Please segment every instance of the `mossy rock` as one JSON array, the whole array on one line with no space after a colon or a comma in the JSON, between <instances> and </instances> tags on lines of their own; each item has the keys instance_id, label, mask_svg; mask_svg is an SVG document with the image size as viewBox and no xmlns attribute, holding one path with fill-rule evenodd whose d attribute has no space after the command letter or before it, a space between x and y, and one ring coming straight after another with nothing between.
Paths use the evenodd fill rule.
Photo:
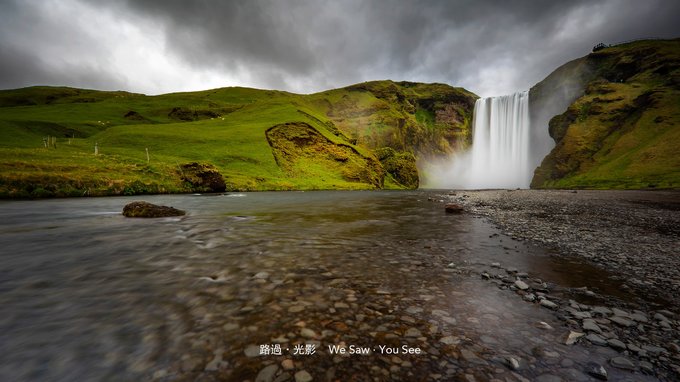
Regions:
<instances>
[{"instance_id":1,"label":"mossy rock","mask_svg":"<svg viewBox=\"0 0 680 382\"><path fill-rule=\"evenodd\" d=\"M416 160L413 154L408 152L398 152L389 147L386 147L375 150L375 153L386 171L391 175L395 181L404 187L410 189L417 189L419 186L419 177L416 165Z\"/></svg>"},{"instance_id":2,"label":"mossy rock","mask_svg":"<svg viewBox=\"0 0 680 382\"><path fill-rule=\"evenodd\" d=\"M291 177L298 178L308 178L341 179L348 182L365 184L373 188L383 188L385 172L379 162L372 157L361 154L357 149L349 144L332 141L309 124L302 122L294 122L273 126L265 132L277 165Z\"/></svg>"},{"instance_id":3,"label":"mossy rock","mask_svg":"<svg viewBox=\"0 0 680 382\"><path fill-rule=\"evenodd\" d=\"M211 164L192 162L180 166L182 180L188 183L192 190L200 192L224 192L226 189L226 184L220 172Z\"/></svg>"},{"instance_id":4,"label":"mossy rock","mask_svg":"<svg viewBox=\"0 0 680 382\"><path fill-rule=\"evenodd\" d=\"M186 212L172 207L156 205L154 204L142 201L136 201L126 205L123 210L123 215L127 217L137 217L148 218L165 217L182 216L186 214Z\"/></svg>"}]
</instances>

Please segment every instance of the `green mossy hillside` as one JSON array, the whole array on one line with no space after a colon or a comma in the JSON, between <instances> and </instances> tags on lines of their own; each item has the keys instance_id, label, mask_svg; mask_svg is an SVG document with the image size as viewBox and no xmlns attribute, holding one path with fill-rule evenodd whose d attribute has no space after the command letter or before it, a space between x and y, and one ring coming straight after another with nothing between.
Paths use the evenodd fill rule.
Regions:
<instances>
[{"instance_id":1,"label":"green mossy hillside","mask_svg":"<svg viewBox=\"0 0 680 382\"><path fill-rule=\"evenodd\" d=\"M56 87L36 87L0 91L0 197L32 197L118 195L218 191L223 188L214 176L222 177L225 191L405 188L417 187L417 181L396 181L394 165L389 172L373 151L388 146L401 158L419 158L446 154L469 143L471 113L476 96L462 89L440 84L376 81L309 95L235 87L151 96L120 91L112 92ZM309 136L309 144L298 145L301 135Z\"/></svg>"},{"instance_id":2,"label":"green mossy hillside","mask_svg":"<svg viewBox=\"0 0 680 382\"><path fill-rule=\"evenodd\" d=\"M583 95L575 100L566 111L550 120L549 131L556 143L555 147L536 170L531 186L535 188L680 188L680 39L670 40L642 41L606 48L588 55L581 64L588 72L589 77L583 88Z\"/></svg>"}]
</instances>

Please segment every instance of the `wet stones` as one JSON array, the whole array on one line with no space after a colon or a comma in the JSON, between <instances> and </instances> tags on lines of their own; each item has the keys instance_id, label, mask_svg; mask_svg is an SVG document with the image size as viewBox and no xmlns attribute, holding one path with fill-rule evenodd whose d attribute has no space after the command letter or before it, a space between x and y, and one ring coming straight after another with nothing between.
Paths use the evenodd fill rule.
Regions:
<instances>
[{"instance_id":1,"label":"wet stones","mask_svg":"<svg viewBox=\"0 0 680 382\"><path fill-rule=\"evenodd\" d=\"M610 339L607 339L607 344L611 347L617 350L622 351L626 350L627 349L626 344L619 340L614 338Z\"/></svg>"},{"instance_id":2,"label":"wet stones","mask_svg":"<svg viewBox=\"0 0 680 382\"><path fill-rule=\"evenodd\" d=\"M275 377L276 373L279 369L277 365L269 365L262 369L257 375L255 379L255 382L273 382Z\"/></svg>"},{"instance_id":3,"label":"wet stones","mask_svg":"<svg viewBox=\"0 0 680 382\"><path fill-rule=\"evenodd\" d=\"M565 345L571 345L576 343L579 339L585 335L584 333L583 333L571 331L569 333L564 340Z\"/></svg>"},{"instance_id":4,"label":"wet stones","mask_svg":"<svg viewBox=\"0 0 680 382\"><path fill-rule=\"evenodd\" d=\"M627 358L623 357L615 357L610 360L611 365L617 368L631 371L636 370L636 366L635 365L632 361Z\"/></svg>"},{"instance_id":5,"label":"wet stones","mask_svg":"<svg viewBox=\"0 0 680 382\"><path fill-rule=\"evenodd\" d=\"M310 382L314 379L313 378L310 373L305 370L301 370L301 371L296 372L294 376L295 382Z\"/></svg>"},{"instance_id":6,"label":"wet stones","mask_svg":"<svg viewBox=\"0 0 680 382\"><path fill-rule=\"evenodd\" d=\"M602 337L596 334L592 333L589 333L585 338L589 341L595 345L602 346L607 346L607 340L606 340Z\"/></svg>"},{"instance_id":7,"label":"wet stones","mask_svg":"<svg viewBox=\"0 0 680 382\"><path fill-rule=\"evenodd\" d=\"M445 205L445 212L448 214L460 214L464 212L464 208L461 205L453 203L450 203Z\"/></svg>"},{"instance_id":8,"label":"wet stones","mask_svg":"<svg viewBox=\"0 0 680 382\"><path fill-rule=\"evenodd\" d=\"M585 369L586 373L600 380L604 380L604 381L608 380L608 374L606 369L601 365L597 363L593 362L588 362Z\"/></svg>"},{"instance_id":9,"label":"wet stones","mask_svg":"<svg viewBox=\"0 0 680 382\"><path fill-rule=\"evenodd\" d=\"M516 280L514 284L517 288L521 290L525 290L529 289L529 285L527 284L523 281L518 279L519 280Z\"/></svg>"},{"instance_id":10,"label":"wet stones","mask_svg":"<svg viewBox=\"0 0 680 382\"><path fill-rule=\"evenodd\" d=\"M584 319L582 325L582 326L585 331L589 331L601 334L602 330L596 322L592 319Z\"/></svg>"}]
</instances>

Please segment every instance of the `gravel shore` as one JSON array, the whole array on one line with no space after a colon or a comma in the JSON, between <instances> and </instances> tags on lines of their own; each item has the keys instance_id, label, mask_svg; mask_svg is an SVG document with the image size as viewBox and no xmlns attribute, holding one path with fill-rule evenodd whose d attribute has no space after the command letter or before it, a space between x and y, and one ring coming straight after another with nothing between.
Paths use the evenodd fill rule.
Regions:
<instances>
[{"instance_id":1,"label":"gravel shore","mask_svg":"<svg viewBox=\"0 0 680 382\"><path fill-rule=\"evenodd\" d=\"M612 273L623 281L622 288L635 292L643 303L664 300L671 306L680 306L680 192L666 191L610 191L491 190L487 191L465 191L444 194L442 198L462 205L471 212L485 216L513 238L531 241L554 249L557 254L563 256L576 256L590 261L599 267Z\"/></svg>"}]
</instances>

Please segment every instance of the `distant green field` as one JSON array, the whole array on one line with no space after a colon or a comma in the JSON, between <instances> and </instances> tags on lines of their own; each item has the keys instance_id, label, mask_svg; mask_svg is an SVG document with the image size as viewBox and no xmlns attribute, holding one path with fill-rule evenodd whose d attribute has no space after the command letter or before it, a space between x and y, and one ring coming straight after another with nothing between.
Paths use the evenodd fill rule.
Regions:
<instances>
[{"instance_id":1,"label":"distant green field","mask_svg":"<svg viewBox=\"0 0 680 382\"><path fill-rule=\"evenodd\" d=\"M228 88L153 96L121 92L106 92L68 88L38 87L0 91L0 197L36 197L191 192L196 188L183 180L181 165L194 162L211 164L222 174L229 190L283 190L405 188L392 174L383 170L372 150L384 146L421 155L448 150L449 140L460 139L460 131L467 129L475 96L463 90L437 84L429 85L381 81L309 95L298 95L284 92L241 88ZM304 149L293 154L277 151L296 165L283 168L275 157L272 146L285 147L267 139L266 133L271 127L292 122L302 122L315 130L314 145L298 142ZM370 167L381 182L368 182L347 168L358 161L378 164ZM433 133L434 112L446 106L460 111L459 121L439 120L439 133ZM324 159L333 146L348 147L349 158ZM421 115L429 116L426 120L419 120Z\"/></svg>"}]
</instances>

